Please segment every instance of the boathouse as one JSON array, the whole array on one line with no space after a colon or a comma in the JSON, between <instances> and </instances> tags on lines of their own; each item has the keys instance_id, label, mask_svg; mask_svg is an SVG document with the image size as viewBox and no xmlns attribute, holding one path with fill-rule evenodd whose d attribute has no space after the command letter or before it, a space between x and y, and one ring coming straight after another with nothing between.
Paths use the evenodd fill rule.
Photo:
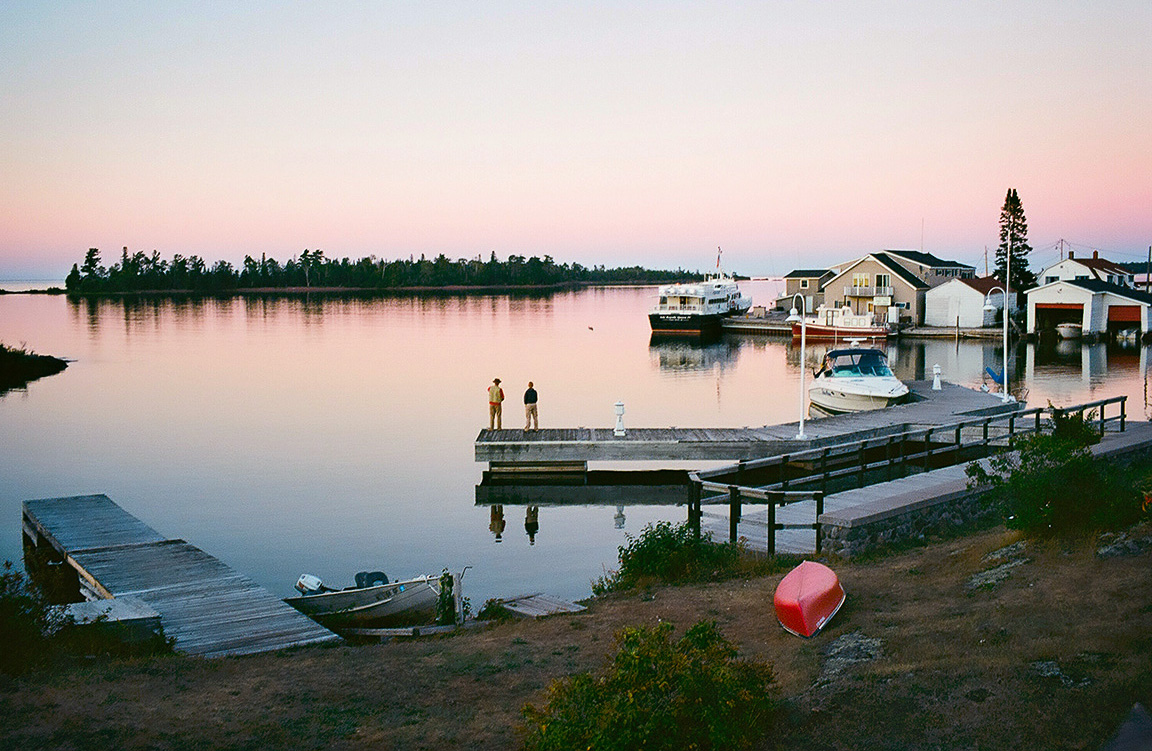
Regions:
<instances>
[{"instance_id":1,"label":"boathouse","mask_svg":"<svg viewBox=\"0 0 1152 751\"><path fill-rule=\"evenodd\" d=\"M955 278L928 291L925 295L925 311L924 326L943 327L981 328L995 325L1003 308L1003 285L993 277L977 278ZM1014 291L1009 297L1012 310L1017 308L1016 295ZM985 310L986 305L991 306L992 310Z\"/></svg>"},{"instance_id":2,"label":"boathouse","mask_svg":"<svg viewBox=\"0 0 1152 751\"><path fill-rule=\"evenodd\" d=\"M1030 335L1051 329L1062 323L1079 323L1085 334L1103 334L1138 328L1142 334L1150 330L1149 309L1152 305L1152 294L1129 287L1094 279L1074 279L1051 282L1025 292L1028 307L1027 330Z\"/></svg>"}]
</instances>

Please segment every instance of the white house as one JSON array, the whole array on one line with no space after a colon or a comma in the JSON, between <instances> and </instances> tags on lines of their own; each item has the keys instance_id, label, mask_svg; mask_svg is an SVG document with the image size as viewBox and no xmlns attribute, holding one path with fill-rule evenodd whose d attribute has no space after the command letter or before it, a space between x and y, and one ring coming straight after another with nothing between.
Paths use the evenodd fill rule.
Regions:
<instances>
[{"instance_id":1,"label":"white house","mask_svg":"<svg viewBox=\"0 0 1152 751\"><path fill-rule=\"evenodd\" d=\"M1128 287L1135 286L1135 275L1123 267L1106 259L1100 259L1098 251L1093 251L1093 258L1078 258L1070 251L1067 259L1045 269L1036 278L1041 286L1060 281L1075 281L1096 280Z\"/></svg>"},{"instance_id":2,"label":"white house","mask_svg":"<svg viewBox=\"0 0 1152 751\"><path fill-rule=\"evenodd\" d=\"M925 309L924 326L949 327L976 328L994 325L1003 307L1003 286L993 277L977 278L955 278L925 292ZM1010 295L1011 308L1016 310L1016 291ZM990 304L995 310L984 310L985 304ZM994 287L1000 288L992 293Z\"/></svg>"},{"instance_id":3,"label":"white house","mask_svg":"<svg viewBox=\"0 0 1152 751\"><path fill-rule=\"evenodd\" d=\"M1137 328L1142 332L1150 331L1149 309L1152 305L1152 293L1094 279L1076 279L1069 281L1056 281L1025 291L1028 309L1027 332L1032 333L1052 328L1061 323L1079 323L1085 333L1102 333Z\"/></svg>"}]
</instances>

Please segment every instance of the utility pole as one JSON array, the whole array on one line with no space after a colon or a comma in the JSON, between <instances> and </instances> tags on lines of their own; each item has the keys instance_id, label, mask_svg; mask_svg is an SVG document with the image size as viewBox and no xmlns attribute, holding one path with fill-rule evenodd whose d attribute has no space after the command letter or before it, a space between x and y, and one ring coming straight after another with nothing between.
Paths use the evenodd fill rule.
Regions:
<instances>
[{"instance_id":1,"label":"utility pole","mask_svg":"<svg viewBox=\"0 0 1152 751\"><path fill-rule=\"evenodd\" d=\"M986 278L989 274L988 248L986 244L984 247L985 273Z\"/></svg>"},{"instance_id":2,"label":"utility pole","mask_svg":"<svg viewBox=\"0 0 1152 751\"><path fill-rule=\"evenodd\" d=\"M1148 263L1146 269L1145 290L1147 291L1151 288L1152 282L1152 244L1149 247Z\"/></svg>"}]
</instances>

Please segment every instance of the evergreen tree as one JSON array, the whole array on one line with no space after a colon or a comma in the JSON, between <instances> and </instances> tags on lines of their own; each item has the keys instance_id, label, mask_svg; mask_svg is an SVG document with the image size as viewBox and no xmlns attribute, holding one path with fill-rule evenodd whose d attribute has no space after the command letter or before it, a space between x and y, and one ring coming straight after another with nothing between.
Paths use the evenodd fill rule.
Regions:
<instances>
[{"instance_id":1,"label":"evergreen tree","mask_svg":"<svg viewBox=\"0 0 1152 751\"><path fill-rule=\"evenodd\" d=\"M1010 288L1018 292L1036 286L1036 276L1029 270L1027 256L1032 250L1027 238L1027 221L1016 189L1009 188L1000 214L999 227L999 245L996 252L996 269L994 276L1003 284L1005 280L1007 258L1011 258L1011 273Z\"/></svg>"}]
</instances>

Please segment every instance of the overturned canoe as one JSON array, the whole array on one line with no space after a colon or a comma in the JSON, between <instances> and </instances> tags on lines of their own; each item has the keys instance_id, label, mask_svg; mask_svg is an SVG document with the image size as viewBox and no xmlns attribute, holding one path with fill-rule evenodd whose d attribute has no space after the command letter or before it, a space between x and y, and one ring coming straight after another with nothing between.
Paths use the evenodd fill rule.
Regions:
<instances>
[{"instance_id":1,"label":"overturned canoe","mask_svg":"<svg viewBox=\"0 0 1152 751\"><path fill-rule=\"evenodd\" d=\"M774 599L776 614L783 628L792 633L804 637L811 637L818 633L837 612L845 600L845 593L835 573L828 567L813 561L804 561L785 576L776 589Z\"/></svg>"}]
</instances>

